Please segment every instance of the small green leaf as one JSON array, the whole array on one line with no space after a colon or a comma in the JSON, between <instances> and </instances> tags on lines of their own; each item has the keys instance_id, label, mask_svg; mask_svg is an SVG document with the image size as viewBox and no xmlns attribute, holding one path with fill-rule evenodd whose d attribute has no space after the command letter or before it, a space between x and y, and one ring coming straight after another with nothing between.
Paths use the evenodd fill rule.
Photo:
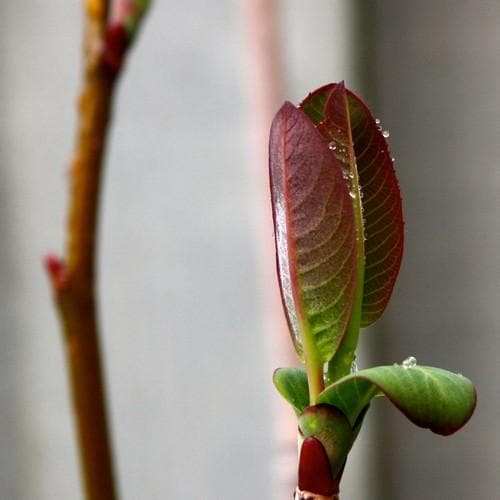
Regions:
<instances>
[{"instance_id":1,"label":"small green leaf","mask_svg":"<svg viewBox=\"0 0 500 500\"><path fill-rule=\"evenodd\" d=\"M279 393L283 396L285 400L289 402L298 416L303 412L305 408L309 406L309 391L306 371L301 368L278 368L273 375L273 381Z\"/></svg>"},{"instance_id":2,"label":"small green leaf","mask_svg":"<svg viewBox=\"0 0 500 500\"><path fill-rule=\"evenodd\" d=\"M304 438L313 437L319 440L323 446L327 454L329 460L333 479L337 477L344 465L355 438L351 425L345 415L339 410L333 406L325 404L307 407L299 418L299 428Z\"/></svg>"},{"instance_id":3,"label":"small green leaf","mask_svg":"<svg viewBox=\"0 0 500 500\"><path fill-rule=\"evenodd\" d=\"M384 395L411 421L417 425L442 435L448 435L457 431L470 419L476 404L476 392L470 380L458 374L434 367L394 365L395 366L381 366L368 369L346 376L328 387L318 396L317 402L330 404L340 409L353 425L363 409L374 396Z\"/></svg>"}]
</instances>

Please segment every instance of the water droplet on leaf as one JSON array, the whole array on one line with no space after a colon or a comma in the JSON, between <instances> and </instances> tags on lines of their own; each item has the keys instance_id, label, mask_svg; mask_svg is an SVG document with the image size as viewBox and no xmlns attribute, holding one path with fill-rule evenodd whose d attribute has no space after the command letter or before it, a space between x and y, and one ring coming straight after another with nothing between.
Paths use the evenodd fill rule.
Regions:
<instances>
[{"instance_id":1,"label":"water droplet on leaf","mask_svg":"<svg viewBox=\"0 0 500 500\"><path fill-rule=\"evenodd\" d=\"M406 369L409 369L414 367L417 365L417 361L415 357L413 356L411 356L407 358L402 362L402 367Z\"/></svg>"},{"instance_id":2,"label":"water droplet on leaf","mask_svg":"<svg viewBox=\"0 0 500 500\"><path fill-rule=\"evenodd\" d=\"M333 150L334 152L337 148L336 143L333 141L329 143L329 149Z\"/></svg>"},{"instance_id":3,"label":"water droplet on leaf","mask_svg":"<svg viewBox=\"0 0 500 500\"><path fill-rule=\"evenodd\" d=\"M389 138L390 136L390 132L388 130L384 130L382 133L383 137L385 138Z\"/></svg>"},{"instance_id":4,"label":"water droplet on leaf","mask_svg":"<svg viewBox=\"0 0 500 500\"><path fill-rule=\"evenodd\" d=\"M351 373L357 373L358 371L358 367L356 361L353 361L352 364L351 369Z\"/></svg>"}]
</instances>

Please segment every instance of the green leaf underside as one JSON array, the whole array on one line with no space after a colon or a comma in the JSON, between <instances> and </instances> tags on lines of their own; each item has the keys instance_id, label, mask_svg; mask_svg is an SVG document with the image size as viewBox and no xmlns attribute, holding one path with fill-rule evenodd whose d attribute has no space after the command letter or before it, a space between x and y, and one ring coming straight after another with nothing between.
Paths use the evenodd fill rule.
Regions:
<instances>
[{"instance_id":1,"label":"green leaf underside","mask_svg":"<svg viewBox=\"0 0 500 500\"><path fill-rule=\"evenodd\" d=\"M278 272L283 302L297 353L304 361L304 354L312 358L326 362L332 357L342 338L350 313L355 286L355 262L356 256L354 216L348 189L342 175L342 170L333 152L311 121L302 111L286 102L276 115L271 129L270 146L270 164L271 186L277 253Z\"/></svg>"},{"instance_id":2,"label":"green leaf underside","mask_svg":"<svg viewBox=\"0 0 500 500\"><path fill-rule=\"evenodd\" d=\"M289 402L293 408L298 417L310 403L309 398L309 391L306 371L301 368L278 368L273 375L273 381L279 393L283 396L285 400Z\"/></svg>"},{"instance_id":3,"label":"green leaf underside","mask_svg":"<svg viewBox=\"0 0 500 500\"><path fill-rule=\"evenodd\" d=\"M459 430L470 419L476 404L476 392L470 380L460 375L438 368L422 366L407 368L400 365L369 368L347 376L326 388L318 397L317 402L333 405L342 411L353 425L359 414L372 398L378 395L384 395L411 421L422 428L429 428L432 432L443 435L449 435Z\"/></svg>"},{"instance_id":4,"label":"green leaf underside","mask_svg":"<svg viewBox=\"0 0 500 500\"><path fill-rule=\"evenodd\" d=\"M363 101L350 91L346 89L348 101L352 138L356 160L359 184L362 193L365 245L365 259L364 282L361 322L362 326L368 326L377 320L382 314L386 307L392 292L402 259L404 233L401 197L386 139L383 137L382 130ZM335 140L337 133L338 125L325 119L324 110L329 97L338 84L331 84L320 88L308 96L301 104L303 111L310 117L327 140Z\"/></svg>"}]
</instances>

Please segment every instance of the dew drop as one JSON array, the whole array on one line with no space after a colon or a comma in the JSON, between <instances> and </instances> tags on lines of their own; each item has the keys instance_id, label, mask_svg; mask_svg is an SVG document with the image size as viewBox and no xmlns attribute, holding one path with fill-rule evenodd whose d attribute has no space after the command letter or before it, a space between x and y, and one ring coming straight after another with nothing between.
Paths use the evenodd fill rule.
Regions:
<instances>
[{"instance_id":1,"label":"dew drop","mask_svg":"<svg viewBox=\"0 0 500 500\"><path fill-rule=\"evenodd\" d=\"M351 198L354 199L356 198L356 193L354 191L350 191L349 193Z\"/></svg>"},{"instance_id":2,"label":"dew drop","mask_svg":"<svg viewBox=\"0 0 500 500\"><path fill-rule=\"evenodd\" d=\"M417 361L415 357L413 356L411 356L407 358L402 362L402 367L406 369L414 368L417 365Z\"/></svg>"},{"instance_id":3,"label":"dew drop","mask_svg":"<svg viewBox=\"0 0 500 500\"><path fill-rule=\"evenodd\" d=\"M396 161L395 157L392 157L391 160L393 163Z\"/></svg>"},{"instance_id":4,"label":"dew drop","mask_svg":"<svg viewBox=\"0 0 500 500\"><path fill-rule=\"evenodd\" d=\"M334 152L337 148L336 143L333 141L329 143L329 149L333 150Z\"/></svg>"},{"instance_id":5,"label":"dew drop","mask_svg":"<svg viewBox=\"0 0 500 500\"><path fill-rule=\"evenodd\" d=\"M351 369L351 373L357 373L358 371L358 367L356 361L353 361L352 364Z\"/></svg>"},{"instance_id":6,"label":"dew drop","mask_svg":"<svg viewBox=\"0 0 500 500\"><path fill-rule=\"evenodd\" d=\"M380 125L381 122L380 121L377 117L375 120L375 124Z\"/></svg>"},{"instance_id":7,"label":"dew drop","mask_svg":"<svg viewBox=\"0 0 500 500\"><path fill-rule=\"evenodd\" d=\"M390 132L387 130L383 130L382 134L384 138L389 138L390 136Z\"/></svg>"}]
</instances>

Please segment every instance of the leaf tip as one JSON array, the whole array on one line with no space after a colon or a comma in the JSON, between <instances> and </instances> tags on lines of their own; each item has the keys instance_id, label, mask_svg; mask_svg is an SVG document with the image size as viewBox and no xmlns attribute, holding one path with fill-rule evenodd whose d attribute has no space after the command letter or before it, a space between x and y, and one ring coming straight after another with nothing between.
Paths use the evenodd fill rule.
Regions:
<instances>
[{"instance_id":1,"label":"leaf tip","mask_svg":"<svg viewBox=\"0 0 500 500\"><path fill-rule=\"evenodd\" d=\"M475 386L469 381L471 385L472 391L472 403L470 408L461 421L454 425L450 423L449 425L445 425L438 429L431 428L430 430L435 433L444 436L450 436L456 433L465 427L465 426L471 419L475 411L477 404L477 391Z\"/></svg>"}]
</instances>

